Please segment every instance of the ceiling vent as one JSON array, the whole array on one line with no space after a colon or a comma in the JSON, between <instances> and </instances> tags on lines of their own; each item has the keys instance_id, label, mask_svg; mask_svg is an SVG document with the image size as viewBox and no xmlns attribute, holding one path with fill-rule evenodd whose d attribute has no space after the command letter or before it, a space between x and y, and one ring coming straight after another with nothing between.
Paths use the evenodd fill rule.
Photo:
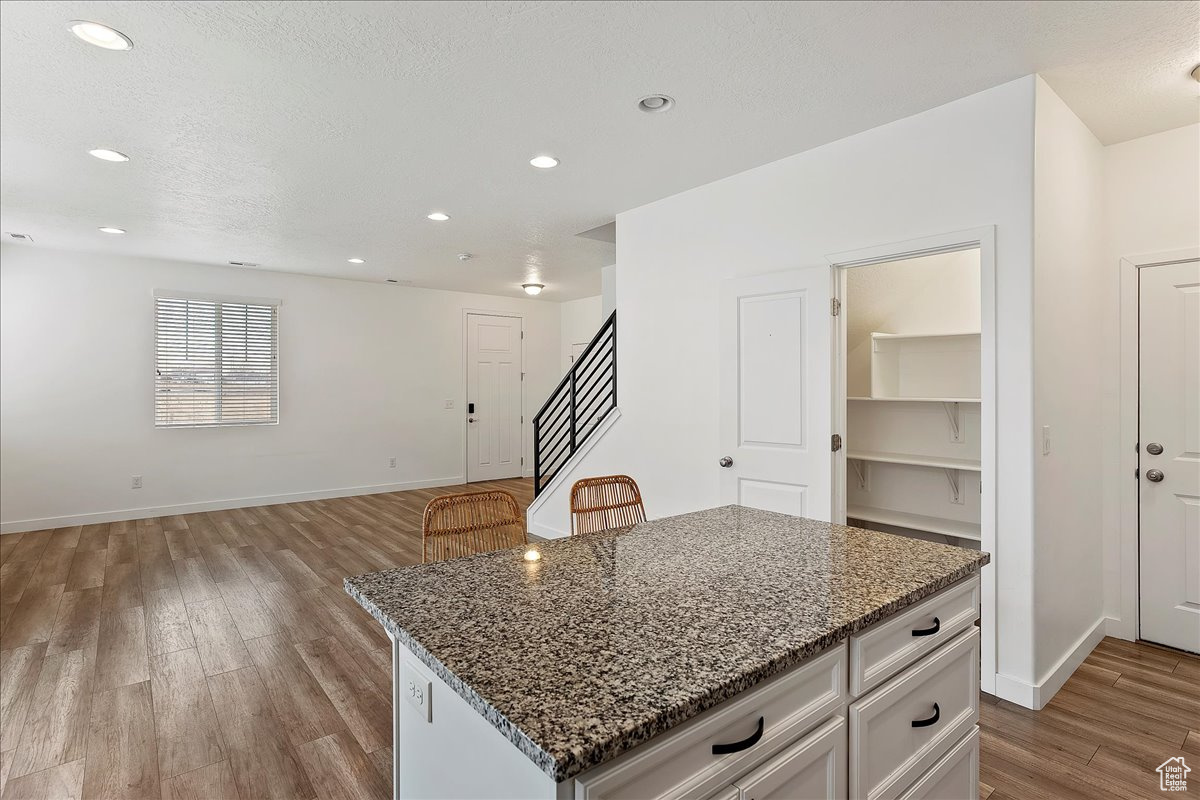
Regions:
<instances>
[{"instance_id":1,"label":"ceiling vent","mask_svg":"<svg viewBox=\"0 0 1200 800\"><path fill-rule=\"evenodd\" d=\"M244 267L256 267L260 265L254 262L234 261L229 261L228 264L233 266Z\"/></svg>"},{"instance_id":2,"label":"ceiling vent","mask_svg":"<svg viewBox=\"0 0 1200 800\"><path fill-rule=\"evenodd\" d=\"M26 234L11 232L5 232L4 236L11 240L29 243L33 243L33 239L32 236Z\"/></svg>"}]
</instances>

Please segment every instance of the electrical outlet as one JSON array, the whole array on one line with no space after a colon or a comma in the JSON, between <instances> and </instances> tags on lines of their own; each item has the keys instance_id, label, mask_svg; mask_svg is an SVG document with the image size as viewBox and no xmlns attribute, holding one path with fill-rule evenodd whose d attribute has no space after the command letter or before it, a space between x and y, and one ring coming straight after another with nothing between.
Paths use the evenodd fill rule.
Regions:
<instances>
[{"instance_id":1,"label":"electrical outlet","mask_svg":"<svg viewBox=\"0 0 1200 800\"><path fill-rule=\"evenodd\" d=\"M389 457L388 464L389 468L397 468L397 457Z\"/></svg>"},{"instance_id":2,"label":"electrical outlet","mask_svg":"<svg viewBox=\"0 0 1200 800\"><path fill-rule=\"evenodd\" d=\"M405 661L401 667L401 690L407 702L424 715L426 722L432 722L431 699L432 682Z\"/></svg>"},{"instance_id":3,"label":"electrical outlet","mask_svg":"<svg viewBox=\"0 0 1200 800\"><path fill-rule=\"evenodd\" d=\"M449 410L454 409L455 405L453 399L446 399L444 403L444 408Z\"/></svg>"},{"instance_id":4,"label":"electrical outlet","mask_svg":"<svg viewBox=\"0 0 1200 800\"><path fill-rule=\"evenodd\" d=\"M1051 430L1050 426L1042 426L1042 451L1043 455L1049 455L1051 452Z\"/></svg>"},{"instance_id":5,"label":"electrical outlet","mask_svg":"<svg viewBox=\"0 0 1200 800\"><path fill-rule=\"evenodd\" d=\"M133 475L131 479L131 489L141 489L143 485L142 475Z\"/></svg>"}]
</instances>

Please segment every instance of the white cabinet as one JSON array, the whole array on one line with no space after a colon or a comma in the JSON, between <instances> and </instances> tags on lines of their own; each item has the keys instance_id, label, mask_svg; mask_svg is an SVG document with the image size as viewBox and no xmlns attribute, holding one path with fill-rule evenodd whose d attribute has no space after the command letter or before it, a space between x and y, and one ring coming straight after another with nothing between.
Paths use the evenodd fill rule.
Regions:
<instances>
[{"instance_id":1,"label":"white cabinet","mask_svg":"<svg viewBox=\"0 0 1200 800\"><path fill-rule=\"evenodd\" d=\"M974 729L979 718L979 630L973 627L849 707L850 747L849 780L851 797L873 800L893 800L945 754L956 741Z\"/></svg>"},{"instance_id":2,"label":"white cabinet","mask_svg":"<svg viewBox=\"0 0 1200 800\"><path fill-rule=\"evenodd\" d=\"M587 773L576 780L575 793L576 800L620 800L624 798L702 797L729 783L846 707L847 645L843 642L812 660L767 681L622 756ZM714 747L725 750L736 748L733 752L714 753Z\"/></svg>"},{"instance_id":3,"label":"white cabinet","mask_svg":"<svg viewBox=\"0 0 1200 800\"><path fill-rule=\"evenodd\" d=\"M979 730L976 726L952 748L944 757L901 796L898 800L958 800L977 796L979 782Z\"/></svg>"},{"instance_id":4,"label":"white cabinet","mask_svg":"<svg viewBox=\"0 0 1200 800\"><path fill-rule=\"evenodd\" d=\"M839 716L830 720L811 734L770 759L761 766L736 781L734 785L740 792L739 800L814 800L845 797L846 787L846 720Z\"/></svg>"},{"instance_id":5,"label":"white cabinet","mask_svg":"<svg viewBox=\"0 0 1200 800\"><path fill-rule=\"evenodd\" d=\"M979 615L979 576L967 578L856 634L843 643L603 765L579 775L567 795L579 800L661 800L688 798L710 800L891 800L898 797L964 800L977 795L978 765L979 632L974 624ZM713 745L738 745L734 753L714 753Z\"/></svg>"}]
</instances>

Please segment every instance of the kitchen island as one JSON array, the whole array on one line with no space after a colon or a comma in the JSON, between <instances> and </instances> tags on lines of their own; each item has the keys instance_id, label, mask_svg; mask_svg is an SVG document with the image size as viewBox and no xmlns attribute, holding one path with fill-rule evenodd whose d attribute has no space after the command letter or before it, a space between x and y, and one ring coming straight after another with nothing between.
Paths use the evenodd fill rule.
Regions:
<instances>
[{"instance_id":1,"label":"kitchen island","mask_svg":"<svg viewBox=\"0 0 1200 800\"><path fill-rule=\"evenodd\" d=\"M522 548L347 578L346 590L385 627L394 644L395 792L396 798L601 798L669 796L747 798L818 796L919 797L912 791L977 774L979 572L990 556L975 551L736 506L729 506L640 524L630 529L538 543L541 560L525 560Z\"/></svg>"}]
</instances>

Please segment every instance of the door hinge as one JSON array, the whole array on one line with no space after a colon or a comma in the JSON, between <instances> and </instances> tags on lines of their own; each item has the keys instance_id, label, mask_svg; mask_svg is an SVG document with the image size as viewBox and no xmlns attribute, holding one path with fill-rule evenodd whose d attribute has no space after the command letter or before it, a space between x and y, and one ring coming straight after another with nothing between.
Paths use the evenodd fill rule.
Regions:
<instances>
[{"instance_id":1,"label":"door hinge","mask_svg":"<svg viewBox=\"0 0 1200 800\"><path fill-rule=\"evenodd\" d=\"M840 312L841 307L841 303L840 299L835 297L836 298L831 298L831 303L830 310L831 316L838 316Z\"/></svg>"},{"instance_id":2,"label":"door hinge","mask_svg":"<svg viewBox=\"0 0 1200 800\"><path fill-rule=\"evenodd\" d=\"M522 456L520 459L520 465L523 466L524 464L524 459Z\"/></svg>"},{"instance_id":3,"label":"door hinge","mask_svg":"<svg viewBox=\"0 0 1200 800\"><path fill-rule=\"evenodd\" d=\"M831 449L833 452L837 452L841 450L843 445L842 438L840 434L833 434L831 437Z\"/></svg>"},{"instance_id":4,"label":"door hinge","mask_svg":"<svg viewBox=\"0 0 1200 800\"><path fill-rule=\"evenodd\" d=\"M522 372L521 373L520 379L523 381L525 378L525 374L526 373Z\"/></svg>"},{"instance_id":5,"label":"door hinge","mask_svg":"<svg viewBox=\"0 0 1200 800\"><path fill-rule=\"evenodd\" d=\"M522 330L520 333L520 338L523 340L525 337L525 332Z\"/></svg>"},{"instance_id":6,"label":"door hinge","mask_svg":"<svg viewBox=\"0 0 1200 800\"><path fill-rule=\"evenodd\" d=\"M1140 479L1140 468L1135 468L1135 472L1134 475L1135 479Z\"/></svg>"}]
</instances>

